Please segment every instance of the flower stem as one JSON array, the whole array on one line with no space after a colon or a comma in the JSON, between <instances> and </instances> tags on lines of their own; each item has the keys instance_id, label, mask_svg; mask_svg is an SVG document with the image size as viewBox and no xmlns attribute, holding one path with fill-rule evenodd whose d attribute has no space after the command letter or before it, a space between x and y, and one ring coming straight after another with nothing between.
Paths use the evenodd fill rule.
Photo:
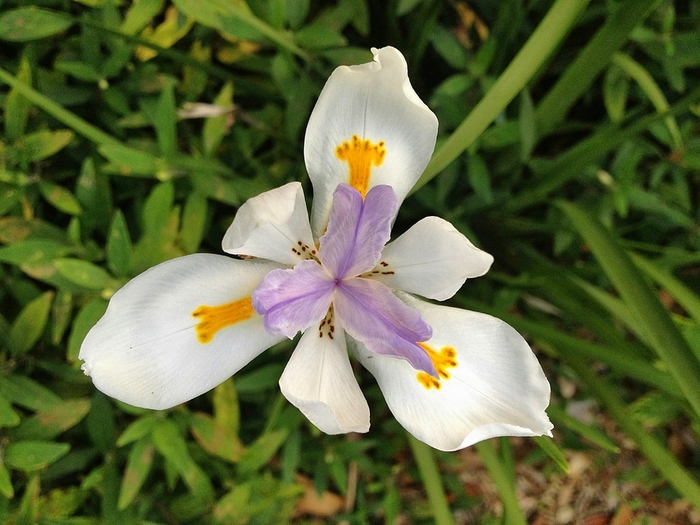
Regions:
<instances>
[{"instance_id":1,"label":"flower stem","mask_svg":"<svg viewBox=\"0 0 700 525\"><path fill-rule=\"evenodd\" d=\"M483 132L535 75L540 68L557 48L590 0L557 0L520 51L482 99L434 155L421 177L413 189L415 192L449 164L471 144Z\"/></svg>"},{"instance_id":2,"label":"flower stem","mask_svg":"<svg viewBox=\"0 0 700 525\"><path fill-rule=\"evenodd\" d=\"M432 449L409 434L407 434L409 444L412 450L421 477L424 485L430 506L432 510L435 525L453 525L454 521L447 501L444 489L438 468Z\"/></svg>"}]
</instances>

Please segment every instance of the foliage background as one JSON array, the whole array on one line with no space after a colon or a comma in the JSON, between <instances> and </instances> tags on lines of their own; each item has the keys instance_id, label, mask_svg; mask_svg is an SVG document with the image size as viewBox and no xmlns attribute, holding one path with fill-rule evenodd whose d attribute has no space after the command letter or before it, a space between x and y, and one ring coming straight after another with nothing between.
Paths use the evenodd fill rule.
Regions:
<instances>
[{"instance_id":1,"label":"foliage background","mask_svg":"<svg viewBox=\"0 0 700 525\"><path fill-rule=\"evenodd\" d=\"M615 456L622 448L638 450L645 463L630 475L671 502L681 498L700 509L698 437L700 408L699 190L700 184L700 4L695 1L604 0L396 1L165 0L48 0L36 2L0 1L0 451L0 515L3 523L269 523L329 521L351 523L449 523L466 511L476 511L477 523L526 523L539 515L519 502L511 440L495 440L476 447L501 499L503 512L489 513L460 481L460 455L436 453L408 438L389 413L372 378L357 370L372 409L372 430L365 436L324 437L285 401L276 385L292 344L281 344L209 394L166 412L141 411L102 396L79 370L77 355L83 336L104 311L108 298L131 277L166 259L198 251L220 252L219 243L237 208L245 199L291 180L307 181L302 157L303 129L320 89L335 65L368 62L368 48L392 44L406 54L412 85L440 118L440 137L435 155L416 191L403 206L394 234L428 214L443 216L497 258L489 276L467 283L453 303L502 317L529 337L553 385L554 441L537 439L518 460L548 473L565 473L572 450ZM572 417L581 403L591 405L615 430ZM309 513L299 513L317 492L327 498ZM199 103L217 105L216 114L198 118Z\"/></svg>"}]
</instances>

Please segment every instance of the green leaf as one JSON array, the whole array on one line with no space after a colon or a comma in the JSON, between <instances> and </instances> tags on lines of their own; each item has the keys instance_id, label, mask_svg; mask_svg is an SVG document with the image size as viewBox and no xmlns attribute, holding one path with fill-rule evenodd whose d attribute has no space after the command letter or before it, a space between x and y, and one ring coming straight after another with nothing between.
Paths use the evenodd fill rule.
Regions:
<instances>
[{"instance_id":1,"label":"green leaf","mask_svg":"<svg viewBox=\"0 0 700 525\"><path fill-rule=\"evenodd\" d=\"M107 240L106 249L107 265L114 274L119 277L127 277L131 275L133 266L132 259L132 253L133 249L130 237L124 216L121 210L116 210L112 220Z\"/></svg>"},{"instance_id":2,"label":"green leaf","mask_svg":"<svg viewBox=\"0 0 700 525\"><path fill-rule=\"evenodd\" d=\"M243 454L244 448L237 435L207 415L203 414L196 414L191 421L191 431L196 440L203 449L208 453L219 457L232 463L238 462Z\"/></svg>"},{"instance_id":3,"label":"green leaf","mask_svg":"<svg viewBox=\"0 0 700 525\"><path fill-rule=\"evenodd\" d=\"M0 18L0 39L17 42L24 42L44 38L58 34L68 29L73 23L68 17L46 10L32 6L18 8L6 11Z\"/></svg>"},{"instance_id":4,"label":"green leaf","mask_svg":"<svg viewBox=\"0 0 700 525\"><path fill-rule=\"evenodd\" d=\"M7 469L4 464L0 461L0 492L5 498L9 499L13 498L14 494L14 489L12 485L10 475Z\"/></svg>"},{"instance_id":5,"label":"green leaf","mask_svg":"<svg viewBox=\"0 0 700 525\"><path fill-rule=\"evenodd\" d=\"M4 396L0 395L0 428L5 427L13 427L19 424L21 420L19 416L12 408L11 404L6 400Z\"/></svg>"},{"instance_id":6,"label":"green leaf","mask_svg":"<svg viewBox=\"0 0 700 525\"><path fill-rule=\"evenodd\" d=\"M63 258L54 260L54 265L60 274L73 283L91 290L100 291L107 287L111 279L111 277L107 271L100 267L92 263L80 259L68 258Z\"/></svg>"},{"instance_id":7,"label":"green leaf","mask_svg":"<svg viewBox=\"0 0 700 525\"><path fill-rule=\"evenodd\" d=\"M490 176L487 165L481 156L477 153L473 153L468 155L468 179L475 193L487 203L492 203L494 199L491 184Z\"/></svg>"},{"instance_id":8,"label":"green leaf","mask_svg":"<svg viewBox=\"0 0 700 525\"><path fill-rule=\"evenodd\" d=\"M31 106L31 104L17 89L12 88L6 97L4 106L5 112L4 116L5 132L8 140L12 142L21 137L25 132ZM17 80L31 86L32 75L30 63L25 55L23 56L17 74Z\"/></svg>"},{"instance_id":9,"label":"green leaf","mask_svg":"<svg viewBox=\"0 0 700 525\"><path fill-rule=\"evenodd\" d=\"M63 290L58 290L53 303L51 314L51 342L55 345L59 345L66 331L72 322L73 300L73 294Z\"/></svg>"},{"instance_id":10,"label":"green leaf","mask_svg":"<svg viewBox=\"0 0 700 525\"><path fill-rule=\"evenodd\" d=\"M74 133L69 130L58 130L54 131L44 130L20 137L12 146L20 162L30 163L45 159L53 155L65 147L72 140Z\"/></svg>"},{"instance_id":11,"label":"green leaf","mask_svg":"<svg viewBox=\"0 0 700 525\"><path fill-rule=\"evenodd\" d=\"M79 423L87 414L90 409L91 404L89 400L85 399L71 399L66 400L47 411L41 411L31 417L26 419L18 426L11 431L10 435L16 440L29 439L50 440Z\"/></svg>"},{"instance_id":12,"label":"green leaf","mask_svg":"<svg viewBox=\"0 0 700 525\"><path fill-rule=\"evenodd\" d=\"M259 437L242 455L239 462L239 472L241 476L248 476L253 474L267 464L277 452L288 436L288 432L285 428L265 433Z\"/></svg>"},{"instance_id":13,"label":"green leaf","mask_svg":"<svg viewBox=\"0 0 700 525\"><path fill-rule=\"evenodd\" d=\"M197 251L204 235L208 209L207 200L203 195L195 191L190 193L186 200L182 216L179 238L180 244L186 253L192 253Z\"/></svg>"},{"instance_id":14,"label":"green leaf","mask_svg":"<svg viewBox=\"0 0 700 525\"><path fill-rule=\"evenodd\" d=\"M569 473L569 465L563 452L551 438L543 436L536 436L532 438L537 444L555 463L564 474Z\"/></svg>"},{"instance_id":15,"label":"green leaf","mask_svg":"<svg viewBox=\"0 0 700 525\"><path fill-rule=\"evenodd\" d=\"M67 453L70 449L70 445L63 443L57 443L42 441L20 441L7 446L4 456L5 462L10 467L27 472L30 472L42 469L56 461Z\"/></svg>"},{"instance_id":16,"label":"green leaf","mask_svg":"<svg viewBox=\"0 0 700 525\"><path fill-rule=\"evenodd\" d=\"M202 133L202 140L204 152L207 156L212 155L217 148L228 131L232 117L230 113L226 113L221 115L207 118L204 123ZM233 108L233 83L227 82L214 100L212 104L224 108Z\"/></svg>"},{"instance_id":17,"label":"green leaf","mask_svg":"<svg viewBox=\"0 0 700 525\"><path fill-rule=\"evenodd\" d=\"M78 311L68 340L67 359L70 362L77 362L79 351L83 341L88 332L105 313L107 306L107 301L101 298L96 298L87 303Z\"/></svg>"},{"instance_id":18,"label":"green leaf","mask_svg":"<svg viewBox=\"0 0 700 525\"><path fill-rule=\"evenodd\" d=\"M177 134L176 130L177 114L174 95L174 88L172 83L168 83L161 91L156 108L154 125L161 154L167 158L175 154L177 147Z\"/></svg>"},{"instance_id":19,"label":"green leaf","mask_svg":"<svg viewBox=\"0 0 700 525\"><path fill-rule=\"evenodd\" d=\"M217 424L222 426L226 431L235 436L238 435L240 420L240 409L237 392L233 384L233 380L230 379L217 386L214 390L213 400L214 418Z\"/></svg>"},{"instance_id":20,"label":"green leaf","mask_svg":"<svg viewBox=\"0 0 700 525\"><path fill-rule=\"evenodd\" d=\"M123 510L130 505L141 489L151 469L154 455L154 447L148 440L142 439L134 444L130 451L123 477L118 502L118 509Z\"/></svg>"},{"instance_id":21,"label":"green leaf","mask_svg":"<svg viewBox=\"0 0 700 525\"><path fill-rule=\"evenodd\" d=\"M677 382L682 392L697 414L700 415L700 365L695 358L692 350L655 293L651 289L641 273L634 265L624 249L620 247L616 238L602 224L576 205L566 202L559 202L559 206L563 210L586 241L607 275L614 284L638 325L645 333L648 340Z\"/></svg>"},{"instance_id":22,"label":"green leaf","mask_svg":"<svg viewBox=\"0 0 700 525\"><path fill-rule=\"evenodd\" d=\"M77 199L70 191L63 187L46 181L40 181L38 186L43 197L58 210L71 215L80 215L82 211L81 207Z\"/></svg>"},{"instance_id":23,"label":"green leaf","mask_svg":"<svg viewBox=\"0 0 700 525\"><path fill-rule=\"evenodd\" d=\"M151 433L160 419L153 415L147 415L139 418L132 422L117 439L117 446L121 447L127 444L138 440Z\"/></svg>"},{"instance_id":24,"label":"green leaf","mask_svg":"<svg viewBox=\"0 0 700 525\"><path fill-rule=\"evenodd\" d=\"M159 159L149 153L119 144L110 143L101 145L97 150L116 167L118 173L122 175L131 175L154 176L158 171Z\"/></svg>"},{"instance_id":25,"label":"green leaf","mask_svg":"<svg viewBox=\"0 0 700 525\"><path fill-rule=\"evenodd\" d=\"M49 315L54 295L54 292L49 291L39 296L24 307L12 325L8 341L8 346L12 354L16 356L23 354L30 350L39 339L43 333L49 318Z\"/></svg>"},{"instance_id":26,"label":"green leaf","mask_svg":"<svg viewBox=\"0 0 700 525\"><path fill-rule=\"evenodd\" d=\"M123 21L119 28L119 32L125 34L134 35L152 22L155 16L161 12L164 4L164 0L140 0L137 2L133 2L126 13Z\"/></svg>"},{"instance_id":27,"label":"green leaf","mask_svg":"<svg viewBox=\"0 0 700 525\"><path fill-rule=\"evenodd\" d=\"M618 122L622 120L625 114L627 100L629 88L629 79L619 67L612 65L607 71L604 78L602 95L604 104L610 118L614 122Z\"/></svg>"},{"instance_id":28,"label":"green leaf","mask_svg":"<svg viewBox=\"0 0 700 525\"><path fill-rule=\"evenodd\" d=\"M10 375L8 376L0 376L0 393L7 401L33 410L44 411L49 411L63 402L61 398L45 387L34 381L26 377L18 375Z\"/></svg>"}]
</instances>

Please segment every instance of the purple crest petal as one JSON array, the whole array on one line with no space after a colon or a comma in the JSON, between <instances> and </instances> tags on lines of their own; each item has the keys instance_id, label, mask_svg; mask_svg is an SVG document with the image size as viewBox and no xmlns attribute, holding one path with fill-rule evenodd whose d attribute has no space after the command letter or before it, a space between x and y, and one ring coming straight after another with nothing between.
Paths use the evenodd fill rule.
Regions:
<instances>
[{"instance_id":1,"label":"purple crest petal","mask_svg":"<svg viewBox=\"0 0 700 525\"><path fill-rule=\"evenodd\" d=\"M326 269L337 279L353 277L373 269L380 260L383 247L390 237L391 221L397 210L397 198L391 186L381 185L373 187L367 194L363 200L361 194L354 188L346 184L340 184L335 190L333 204L326 233L320 240L319 258Z\"/></svg>"},{"instance_id":2,"label":"purple crest petal","mask_svg":"<svg viewBox=\"0 0 700 525\"><path fill-rule=\"evenodd\" d=\"M361 278L344 281L338 284L333 302L335 314L342 326L350 336L364 344L370 351L407 360L415 369L424 371L435 376L436 372L429 356L417 343L429 340L432 335L432 329L423 319L419 312L402 302L385 285L373 280Z\"/></svg>"},{"instance_id":3,"label":"purple crest petal","mask_svg":"<svg viewBox=\"0 0 700 525\"><path fill-rule=\"evenodd\" d=\"M298 263L293 269L273 270L267 274L252 295L253 306L256 312L264 317L264 328L273 335L284 335L291 338L298 332L306 329L312 325L321 321L327 313L333 298L335 282L319 264L311 259Z\"/></svg>"}]
</instances>

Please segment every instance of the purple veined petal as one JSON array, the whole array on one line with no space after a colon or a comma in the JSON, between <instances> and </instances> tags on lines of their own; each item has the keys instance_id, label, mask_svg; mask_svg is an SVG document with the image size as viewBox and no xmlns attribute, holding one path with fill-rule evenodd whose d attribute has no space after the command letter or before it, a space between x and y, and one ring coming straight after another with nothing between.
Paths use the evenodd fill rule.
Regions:
<instances>
[{"instance_id":1,"label":"purple veined petal","mask_svg":"<svg viewBox=\"0 0 700 525\"><path fill-rule=\"evenodd\" d=\"M346 184L342 184L335 190L333 205L326 233L320 240L319 259L327 270L337 279L355 276L373 269L381 257L382 249L390 237L391 221L397 210L397 199L392 187L384 185L373 187L363 199L357 190Z\"/></svg>"},{"instance_id":2,"label":"purple veined petal","mask_svg":"<svg viewBox=\"0 0 700 525\"><path fill-rule=\"evenodd\" d=\"M437 375L429 355L416 343L429 340L432 334L432 329L423 319L420 313L403 302L381 283L369 279L357 278L338 283L333 301L335 314L339 322L349 335L363 344L373 352L406 360L417 370L424 371L432 375Z\"/></svg>"},{"instance_id":3,"label":"purple veined petal","mask_svg":"<svg viewBox=\"0 0 700 525\"><path fill-rule=\"evenodd\" d=\"M297 333L322 320L327 313L333 297L335 282L316 261L308 260L299 263L292 269L276 270L269 272L252 294L253 307L257 313L264 316L264 328L273 335L284 335L291 338Z\"/></svg>"}]
</instances>

